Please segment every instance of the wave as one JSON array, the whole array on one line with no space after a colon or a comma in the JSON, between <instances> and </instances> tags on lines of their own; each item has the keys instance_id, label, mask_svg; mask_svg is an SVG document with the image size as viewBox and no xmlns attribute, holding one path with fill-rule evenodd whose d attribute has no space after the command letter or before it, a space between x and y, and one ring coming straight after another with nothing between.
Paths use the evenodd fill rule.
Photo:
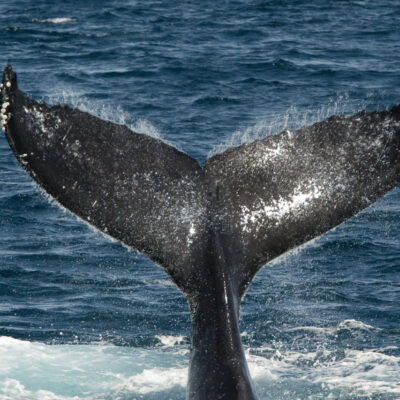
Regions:
<instances>
[{"instance_id":1,"label":"wave","mask_svg":"<svg viewBox=\"0 0 400 400\"><path fill-rule=\"evenodd\" d=\"M72 22L75 22L75 19L66 17L58 17L54 18L49 18L41 20L34 19L33 22L47 23L52 24L64 24Z\"/></svg>"},{"instance_id":2,"label":"wave","mask_svg":"<svg viewBox=\"0 0 400 400\"><path fill-rule=\"evenodd\" d=\"M304 326L288 329L288 332L310 332L315 334L332 335L336 334L340 331L343 330L360 331L358 330L367 331L371 330L376 331L381 331L382 329L364 323L353 319L347 319L334 326L326 327Z\"/></svg>"},{"instance_id":3,"label":"wave","mask_svg":"<svg viewBox=\"0 0 400 400\"><path fill-rule=\"evenodd\" d=\"M238 99L229 97L221 96L205 96L200 98L199 98L194 101L193 104L197 105L201 105L214 106L222 104L237 104L241 102Z\"/></svg>"}]
</instances>

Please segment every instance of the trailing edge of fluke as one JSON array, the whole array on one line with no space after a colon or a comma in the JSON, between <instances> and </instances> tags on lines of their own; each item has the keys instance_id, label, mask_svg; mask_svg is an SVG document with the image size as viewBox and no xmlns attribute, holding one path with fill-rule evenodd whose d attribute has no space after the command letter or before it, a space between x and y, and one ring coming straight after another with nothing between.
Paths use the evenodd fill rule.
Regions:
<instances>
[{"instance_id":1,"label":"trailing edge of fluke","mask_svg":"<svg viewBox=\"0 0 400 400\"><path fill-rule=\"evenodd\" d=\"M18 89L16 75L8 65L4 70L1 90L2 104L2 128L17 159L34 180L64 207L104 233L143 253L163 267L188 300L192 319L192 346L187 397L191 400L244 400L256 398L240 339L238 320L240 301L253 277L264 264L285 252L331 229L368 206L395 186L400 181L400 106L381 112L360 112L351 117L333 116L321 122L292 132L288 131L228 150L212 157L201 167L194 159L157 139L133 132L124 126L105 121L77 109L59 105L50 107L27 97Z\"/></svg>"}]
</instances>

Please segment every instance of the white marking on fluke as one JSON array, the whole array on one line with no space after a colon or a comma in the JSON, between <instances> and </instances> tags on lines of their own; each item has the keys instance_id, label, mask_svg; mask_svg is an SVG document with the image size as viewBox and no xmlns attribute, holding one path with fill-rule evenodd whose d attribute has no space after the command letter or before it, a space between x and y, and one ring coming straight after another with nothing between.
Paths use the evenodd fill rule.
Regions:
<instances>
[{"instance_id":1,"label":"white marking on fluke","mask_svg":"<svg viewBox=\"0 0 400 400\"><path fill-rule=\"evenodd\" d=\"M187 239L187 245L190 246L193 242L193 238L196 233L196 231L195 226L193 222L190 222L190 226L189 233Z\"/></svg>"},{"instance_id":2,"label":"white marking on fluke","mask_svg":"<svg viewBox=\"0 0 400 400\"><path fill-rule=\"evenodd\" d=\"M280 224L280 219L292 213L296 213L302 208L306 207L311 200L318 198L322 195L322 192L318 186L312 185L308 191L302 191L302 187L299 185L293 192L291 196L287 199L280 197L279 200L273 200L268 206L263 199L259 199L252 209L244 205L241 206L242 215L241 216L240 222L243 228L247 231L254 229L259 230L262 225L261 222L265 220L274 220L276 225Z\"/></svg>"}]
</instances>

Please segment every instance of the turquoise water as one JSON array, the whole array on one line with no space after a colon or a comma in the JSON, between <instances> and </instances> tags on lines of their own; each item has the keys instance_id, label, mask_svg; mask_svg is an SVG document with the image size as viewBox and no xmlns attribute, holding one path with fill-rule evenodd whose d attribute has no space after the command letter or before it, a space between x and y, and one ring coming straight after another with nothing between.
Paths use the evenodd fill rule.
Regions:
<instances>
[{"instance_id":1,"label":"turquoise water","mask_svg":"<svg viewBox=\"0 0 400 400\"><path fill-rule=\"evenodd\" d=\"M200 161L228 147L317 121L336 113L351 114L361 109L384 109L400 102L400 3L396 1L229 1L188 1L171 4L158 1L0 1L0 66L10 62L17 72L21 89L32 97L51 103L68 103L115 122L126 123L136 131L158 136ZM185 399L191 321L185 300L163 271L150 261L95 232L49 201L17 164L2 134L0 138L0 399L95 399ZM256 277L242 303L241 328L251 371L260 399L400 399L400 188L395 189L379 202L330 233L266 266Z\"/></svg>"}]
</instances>

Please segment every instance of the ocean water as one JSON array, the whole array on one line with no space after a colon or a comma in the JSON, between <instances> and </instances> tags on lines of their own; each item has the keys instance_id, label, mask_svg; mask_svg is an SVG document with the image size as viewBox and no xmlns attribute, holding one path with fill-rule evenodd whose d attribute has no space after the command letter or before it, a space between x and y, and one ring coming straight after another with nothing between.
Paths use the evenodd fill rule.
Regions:
<instances>
[{"instance_id":1,"label":"ocean water","mask_svg":"<svg viewBox=\"0 0 400 400\"><path fill-rule=\"evenodd\" d=\"M231 146L317 121L337 113L351 114L362 109L384 109L400 103L400 1L301 1L256 0L160 2L156 1L0 0L0 67L10 62L18 74L20 89L36 99L69 104L150 135L162 138L200 161ZM94 400L113 399L184 400L189 355L190 319L186 301L162 270L147 259L107 239L52 203L18 166L2 133L0 137L0 400ZM255 278L242 303L241 330L251 373L261 399L400 400L400 188L395 189L374 205L331 232L265 266Z\"/></svg>"}]
</instances>

